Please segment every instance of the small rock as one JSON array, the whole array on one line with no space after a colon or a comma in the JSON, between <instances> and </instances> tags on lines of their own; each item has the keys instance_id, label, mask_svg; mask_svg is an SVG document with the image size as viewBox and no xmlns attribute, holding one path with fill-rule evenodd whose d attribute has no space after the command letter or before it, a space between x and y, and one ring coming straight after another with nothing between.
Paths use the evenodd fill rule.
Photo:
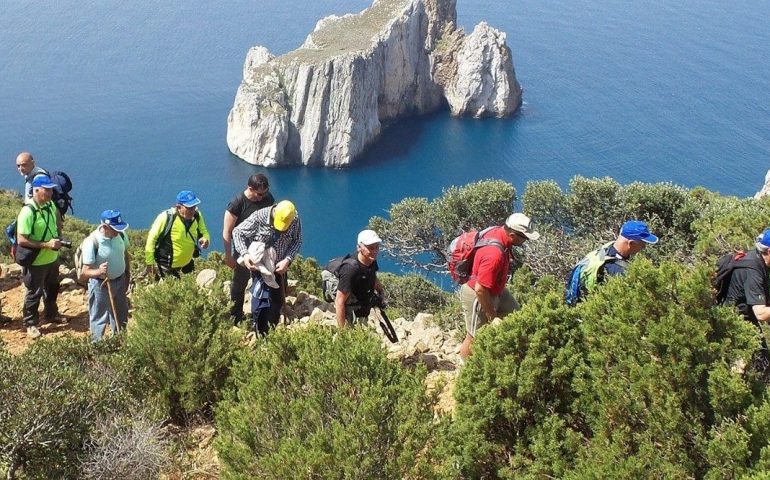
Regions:
<instances>
[{"instance_id":1,"label":"small rock","mask_svg":"<svg viewBox=\"0 0 770 480\"><path fill-rule=\"evenodd\" d=\"M196 283L199 287L204 288L209 288L212 284L216 278L216 271L212 269L204 269L197 275L196 279Z\"/></svg>"},{"instance_id":2,"label":"small rock","mask_svg":"<svg viewBox=\"0 0 770 480\"><path fill-rule=\"evenodd\" d=\"M285 303L292 306L296 304L297 298L294 296L286 296L285 299Z\"/></svg>"},{"instance_id":3,"label":"small rock","mask_svg":"<svg viewBox=\"0 0 770 480\"><path fill-rule=\"evenodd\" d=\"M318 308L315 308L312 312L309 317L309 321L310 323L321 324L323 321L325 316L323 311Z\"/></svg>"},{"instance_id":4,"label":"small rock","mask_svg":"<svg viewBox=\"0 0 770 480\"><path fill-rule=\"evenodd\" d=\"M61 279L59 283L61 287L68 287L77 285L76 281L73 279L68 277L64 277L66 278Z\"/></svg>"}]
</instances>

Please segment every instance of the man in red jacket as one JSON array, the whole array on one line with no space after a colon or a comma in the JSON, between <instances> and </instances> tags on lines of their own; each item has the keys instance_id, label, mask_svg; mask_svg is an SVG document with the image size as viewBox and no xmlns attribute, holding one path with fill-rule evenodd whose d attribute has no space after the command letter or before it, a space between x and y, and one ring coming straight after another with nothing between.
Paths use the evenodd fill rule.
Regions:
<instances>
[{"instance_id":1,"label":"man in red jacket","mask_svg":"<svg viewBox=\"0 0 770 480\"><path fill-rule=\"evenodd\" d=\"M460 295L466 327L466 336L460 348L460 355L464 359L470 355L473 341L477 331L480 327L496 317L503 317L520 307L506 288L510 267L512 246L522 246L528 240L537 240L540 235L533 228L531 219L522 213L515 213L510 215L503 226L490 228L483 232L482 238L496 240L491 244L478 248L474 255L470 280L460 288Z\"/></svg>"}]
</instances>

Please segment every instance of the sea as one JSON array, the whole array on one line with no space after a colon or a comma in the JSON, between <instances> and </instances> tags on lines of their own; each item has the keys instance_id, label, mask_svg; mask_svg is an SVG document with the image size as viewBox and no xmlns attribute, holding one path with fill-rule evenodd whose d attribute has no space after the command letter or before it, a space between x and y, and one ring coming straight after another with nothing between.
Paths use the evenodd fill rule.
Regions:
<instances>
[{"instance_id":1,"label":"sea","mask_svg":"<svg viewBox=\"0 0 770 480\"><path fill-rule=\"evenodd\" d=\"M214 249L220 249L223 211L230 198L245 187L247 177L256 172L267 173L276 199L290 199L296 204L303 222L303 254L324 261L354 249L356 233L374 216L386 216L391 205L408 196L436 198L448 187L489 178L506 179L521 193L529 181L553 179L566 189L572 176L610 176L620 181L671 182L687 187L702 186L728 195L751 196L762 186L770 157L770 2L695 0L603 0L457 0L458 24L469 32L482 20L507 33L518 78L524 89L521 111L508 119L451 118L447 111L397 122L350 168L339 170L303 167L266 169L247 164L230 153L226 144L226 119L242 75L242 65L249 47L262 44L277 55L297 48L322 16L360 11L371 4L365 0L230 0L226 2L149 0L62 0L54 2L0 0L0 188L22 190L22 181L13 164L19 151L31 151L41 167L69 172L74 181L75 215L94 222L104 208L120 209L133 228L147 228L159 211L172 205L178 190L191 189L202 199L201 209L212 233ZM385 262L383 269L397 270L396 264Z\"/></svg>"}]
</instances>

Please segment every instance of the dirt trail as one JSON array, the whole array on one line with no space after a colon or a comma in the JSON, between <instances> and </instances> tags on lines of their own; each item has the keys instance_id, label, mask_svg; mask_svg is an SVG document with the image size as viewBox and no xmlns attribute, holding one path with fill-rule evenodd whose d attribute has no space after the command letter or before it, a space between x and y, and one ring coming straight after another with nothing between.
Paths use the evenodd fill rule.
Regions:
<instances>
[{"instance_id":1,"label":"dirt trail","mask_svg":"<svg viewBox=\"0 0 770 480\"><path fill-rule=\"evenodd\" d=\"M35 340L27 339L26 330L22 323L22 309L25 292L21 277L21 268L16 265L2 265L4 274L0 281L0 299L2 303L2 313L12 319L11 323L0 324L0 337L11 354L19 354L28 348ZM42 338L67 335L84 336L89 334L89 327L86 291L69 278L62 276L62 285L57 301L60 315L68 320L67 324L40 323L39 328L42 334Z\"/></svg>"}]
</instances>

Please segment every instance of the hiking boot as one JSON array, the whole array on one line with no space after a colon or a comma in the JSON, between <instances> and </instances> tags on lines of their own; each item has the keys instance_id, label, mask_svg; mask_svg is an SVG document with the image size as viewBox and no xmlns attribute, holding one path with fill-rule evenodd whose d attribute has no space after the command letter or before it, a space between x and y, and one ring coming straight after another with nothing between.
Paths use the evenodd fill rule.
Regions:
<instances>
[{"instance_id":1,"label":"hiking boot","mask_svg":"<svg viewBox=\"0 0 770 480\"><path fill-rule=\"evenodd\" d=\"M44 321L44 323L49 323L59 325L67 325L68 323L68 319L64 317L59 315L56 315L52 317L47 317Z\"/></svg>"},{"instance_id":2,"label":"hiking boot","mask_svg":"<svg viewBox=\"0 0 770 480\"><path fill-rule=\"evenodd\" d=\"M28 338L33 339L33 340L38 338L42 335L39 329L35 326L28 326L26 330L27 339Z\"/></svg>"}]
</instances>

